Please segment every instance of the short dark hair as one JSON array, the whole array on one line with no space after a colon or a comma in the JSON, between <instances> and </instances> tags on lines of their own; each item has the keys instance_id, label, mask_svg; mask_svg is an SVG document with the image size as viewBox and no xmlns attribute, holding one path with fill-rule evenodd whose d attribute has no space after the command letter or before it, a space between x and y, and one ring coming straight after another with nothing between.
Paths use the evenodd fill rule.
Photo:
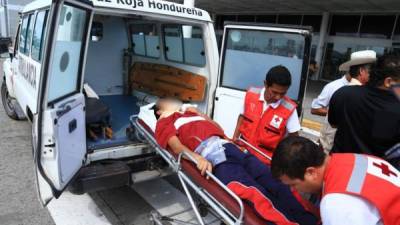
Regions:
<instances>
[{"instance_id":1,"label":"short dark hair","mask_svg":"<svg viewBox=\"0 0 400 225\"><path fill-rule=\"evenodd\" d=\"M310 140L306 138L298 136L288 136L279 143L273 155L271 165L271 170L274 177L278 178L285 175L292 179L296 179L297 178L303 180L305 172L307 167L318 167L323 165L326 155L322 149L316 144Z\"/></svg>"},{"instance_id":2,"label":"short dark hair","mask_svg":"<svg viewBox=\"0 0 400 225\"><path fill-rule=\"evenodd\" d=\"M154 111L154 115L158 121L159 118L161 116L156 113L160 110L158 105L157 104L156 102L153 107L150 108Z\"/></svg>"},{"instance_id":3,"label":"short dark hair","mask_svg":"<svg viewBox=\"0 0 400 225\"><path fill-rule=\"evenodd\" d=\"M360 73L360 69L365 68L365 69L369 69L371 65L372 64L359 64L361 65L356 65L350 66L349 70L349 74L352 78L356 78Z\"/></svg>"},{"instance_id":4,"label":"short dark hair","mask_svg":"<svg viewBox=\"0 0 400 225\"><path fill-rule=\"evenodd\" d=\"M382 85L384 81L387 77L391 77L395 79L400 79L400 55L397 53L387 53L378 58L376 64L372 66L370 73L370 78L368 84L370 86L374 87L378 87Z\"/></svg>"},{"instance_id":5,"label":"short dark hair","mask_svg":"<svg viewBox=\"0 0 400 225\"><path fill-rule=\"evenodd\" d=\"M275 84L282 86L289 87L291 84L291 75L288 69L285 67L281 65L273 67L267 72L265 80L267 85L271 87L274 83Z\"/></svg>"}]
</instances>

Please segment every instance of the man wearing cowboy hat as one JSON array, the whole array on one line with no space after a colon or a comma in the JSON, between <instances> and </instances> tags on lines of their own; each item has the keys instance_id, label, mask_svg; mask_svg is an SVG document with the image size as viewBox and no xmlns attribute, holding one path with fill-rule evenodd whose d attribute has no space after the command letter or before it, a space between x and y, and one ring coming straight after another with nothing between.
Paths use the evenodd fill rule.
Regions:
<instances>
[{"instance_id":1,"label":"man wearing cowboy hat","mask_svg":"<svg viewBox=\"0 0 400 225\"><path fill-rule=\"evenodd\" d=\"M341 78L331 82L326 85L318 97L312 101L311 109L311 113L316 115L323 116L327 116L328 108L330 100L333 94L340 88L347 85L363 85L368 81L369 77L369 69L370 65L376 61L376 52L369 50L353 52L350 60L340 65L339 70L347 73ZM326 118L321 129L319 141L324 150L328 152L330 151L333 145L333 142L336 131L336 129L331 127L328 122Z\"/></svg>"},{"instance_id":2,"label":"man wearing cowboy hat","mask_svg":"<svg viewBox=\"0 0 400 225\"><path fill-rule=\"evenodd\" d=\"M346 71L351 78L349 85L363 85L367 83L369 79L369 71L370 65L376 61L376 52L371 50L363 50L365 51L360 51L352 53L351 55L351 59L348 61L340 65L339 68L340 71Z\"/></svg>"}]
</instances>

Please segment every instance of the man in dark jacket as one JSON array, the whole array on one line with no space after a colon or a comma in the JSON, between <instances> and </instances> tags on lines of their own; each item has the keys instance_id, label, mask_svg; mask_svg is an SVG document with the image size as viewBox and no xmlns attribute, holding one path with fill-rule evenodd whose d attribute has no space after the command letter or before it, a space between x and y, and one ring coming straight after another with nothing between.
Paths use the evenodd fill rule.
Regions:
<instances>
[{"instance_id":1,"label":"man in dark jacket","mask_svg":"<svg viewBox=\"0 0 400 225\"><path fill-rule=\"evenodd\" d=\"M386 151L395 145L400 142L400 103L391 89L400 83L400 56L391 54L380 57L375 65L371 69L369 83L365 86L347 86L340 89L333 95L330 104L328 120L331 125L337 128L337 132L335 137L332 153L343 152L364 153L371 154L382 157Z\"/></svg>"}]
</instances>

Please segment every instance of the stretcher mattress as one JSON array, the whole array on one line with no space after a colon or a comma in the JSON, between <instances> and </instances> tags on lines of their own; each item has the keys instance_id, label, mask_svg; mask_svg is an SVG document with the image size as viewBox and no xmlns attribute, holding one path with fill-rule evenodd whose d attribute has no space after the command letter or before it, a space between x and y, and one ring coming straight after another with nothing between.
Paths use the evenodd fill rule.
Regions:
<instances>
[{"instance_id":1,"label":"stretcher mattress","mask_svg":"<svg viewBox=\"0 0 400 225\"><path fill-rule=\"evenodd\" d=\"M240 213L240 208L236 201L224 190L220 186L210 179L209 180L202 176L196 166L191 162L187 160L182 160L181 168L185 173L188 176L198 185L204 189L216 199L220 203L230 211L233 215L238 216ZM149 105L141 107L140 112L138 116L138 121L141 126L154 136L155 128L157 122L154 117L154 112L150 108L154 105L149 103ZM252 208L245 202L243 202L245 211L244 218L244 224L249 225L257 225L266 224L267 222L258 216ZM179 156L175 154L172 151L166 150L167 151L176 158Z\"/></svg>"}]
</instances>

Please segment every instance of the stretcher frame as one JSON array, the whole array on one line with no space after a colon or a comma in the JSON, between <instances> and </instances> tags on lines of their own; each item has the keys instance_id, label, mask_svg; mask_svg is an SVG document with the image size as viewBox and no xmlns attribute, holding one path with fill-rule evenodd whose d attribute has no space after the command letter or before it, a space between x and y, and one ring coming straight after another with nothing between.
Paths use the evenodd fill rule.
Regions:
<instances>
[{"instance_id":1,"label":"stretcher frame","mask_svg":"<svg viewBox=\"0 0 400 225\"><path fill-rule=\"evenodd\" d=\"M185 158L197 165L197 161L190 155L185 152L180 153L176 159L169 151L160 147L151 133L139 123L138 115L134 115L129 119L136 130L148 143L169 165L177 175L186 195L198 221L202 225L206 225L188 187L191 187L199 197L215 211L227 225L240 225L244 223L244 206L243 201L215 176L206 170L206 175L212 180L234 199L239 206L240 212L238 216L236 216L231 212L209 193L204 189L196 184L182 169L182 160ZM152 216L153 221L157 219L155 216ZM161 224L160 220L155 223Z\"/></svg>"}]
</instances>

